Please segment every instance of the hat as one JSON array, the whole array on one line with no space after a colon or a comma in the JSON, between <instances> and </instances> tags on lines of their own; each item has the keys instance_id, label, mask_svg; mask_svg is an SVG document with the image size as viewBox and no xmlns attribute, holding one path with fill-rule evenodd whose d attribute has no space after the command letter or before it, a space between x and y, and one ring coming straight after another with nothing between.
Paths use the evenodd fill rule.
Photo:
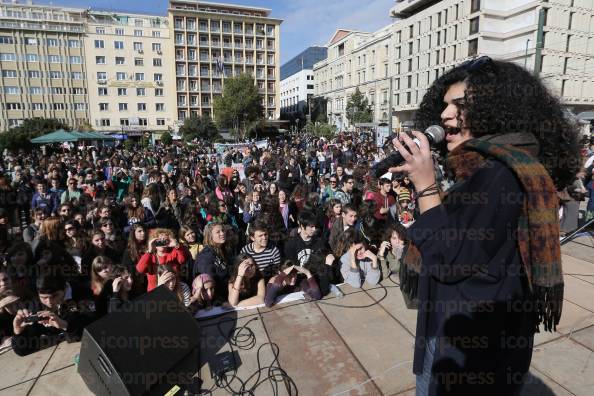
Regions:
<instances>
[{"instance_id":1,"label":"hat","mask_svg":"<svg viewBox=\"0 0 594 396\"><path fill-rule=\"evenodd\" d=\"M410 193L407 189L403 189L398 195L398 200L399 202L406 201L411 201L411 197Z\"/></svg>"}]
</instances>

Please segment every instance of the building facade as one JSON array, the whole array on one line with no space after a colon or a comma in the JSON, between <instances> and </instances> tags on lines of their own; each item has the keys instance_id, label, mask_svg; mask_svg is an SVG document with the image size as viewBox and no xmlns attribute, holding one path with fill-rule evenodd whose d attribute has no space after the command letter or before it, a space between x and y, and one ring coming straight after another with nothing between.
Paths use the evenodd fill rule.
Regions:
<instances>
[{"instance_id":1,"label":"building facade","mask_svg":"<svg viewBox=\"0 0 594 396\"><path fill-rule=\"evenodd\" d=\"M265 118L270 119L278 119L280 114L280 75L279 71L280 59L280 28L281 20L269 17L270 9L187 0L171 0L169 6L169 22L171 26L174 50L174 67L177 113L178 123L193 115L213 115L213 99L222 93L225 78L245 73L252 74L262 98Z\"/></svg>"},{"instance_id":2,"label":"building facade","mask_svg":"<svg viewBox=\"0 0 594 396\"><path fill-rule=\"evenodd\" d=\"M85 25L84 10L26 4L7 3L3 2L0 6L0 132L18 125L25 119L35 117L54 118L72 126L84 125L89 118L85 65L84 42Z\"/></svg>"},{"instance_id":3,"label":"building facade","mask_svg":"<svg viewBox=\"0 0 594 396\"><path fill-rule=\"evenodd\" d=\"M310 47L293 58L283 65L280 69L281 78L280 85L280 110L282 119L287 119L304 118L308 110L307 108L311 98L314 94L314 80L313 65L319 61L327 57L327 47L314 46Z\"/></svg>"},{"instance_id":4,"label":"building facade","mask_svg":"<svg viewBox=\"0 0 594 396\"><path fill-rule=\"evenodd\" d=\"M426 91L433 81L454 66L470 58L483 55L515 62L540 75L547 86L560 97L562 103L577 113L594 109L594 18L592 14L594 0L563 0L552 2L545 1L517 0L502 1L496 0L397 0L390 13L396 19L392 24L379 30L374 36L390 30L387 51L388 82L393 82L382 87L388 87L394 123L412 120ZM344 118L344 110L329 103L347 95L356 85L364 92L363 82L353 82L337 91L336 80L340 76L329 66L321 62L314 67L318 95L326 96L329 102L328 111L335 118ZM356 62L359 57L371 59L373 48L366 48L360 42L342 62ZM371 103L384 103L383 92L377 89L366 93ZM355 72L369 76L376 65L368 62ZM374 120L381 120L384 112L374 105ZM335 89L330 89L332 82Z\"/></svg>"},{"instance_id":5,"label":"building facade","mask_svg":"<svg viewBox=\"0 0 594 396\"><path fill-rule=\"evenodd\" d=\"M129 135L139 134L145 131L164 131L173 127L176 120L175 79L172 73L173 67L173 50L170 38L170 31L167 18L162 16L130 14L96 11L88 11L87 16L85 51L87 55L87 78L91 124L96 131L113 132L120 131Z\"/></svg>"}]
</instances>

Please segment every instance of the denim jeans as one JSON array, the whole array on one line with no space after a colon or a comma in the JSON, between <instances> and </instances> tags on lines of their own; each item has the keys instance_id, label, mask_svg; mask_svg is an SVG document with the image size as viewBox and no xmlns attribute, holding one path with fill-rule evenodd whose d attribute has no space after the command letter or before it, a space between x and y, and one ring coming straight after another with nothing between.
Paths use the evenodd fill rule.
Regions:
<instances>
[{"instance_id":1,"label":"denim jeans","mask_svg":"<svg viewBox=\"0 0 594 396\"><path fill-rule=\"evenodd\" d=\"M422 373L416 376L416 396L428 396L430 388L432 374L431 371L434 360L434 358L436 347L436 337L432 337L426 340L426 348L424 356L423 369Z\"/></svg>"}]
</instances>

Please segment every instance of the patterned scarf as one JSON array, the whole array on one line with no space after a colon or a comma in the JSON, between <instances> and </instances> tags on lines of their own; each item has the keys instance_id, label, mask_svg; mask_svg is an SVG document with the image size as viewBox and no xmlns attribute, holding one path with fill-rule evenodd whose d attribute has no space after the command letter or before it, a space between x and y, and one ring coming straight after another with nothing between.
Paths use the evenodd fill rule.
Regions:
<instances>
[{"instance_id":1,"label":"patterned scarf","mask_svg":"<svg viewBox=\"0 0 594 396\"><path fill-rule=\"evenodd\" d=\"M564 287L562 273L559 233L558 204L555 185L543 165L530 154L528 144L518 144L508 135L496 135L497 139L485 137L468 141L451 152L448 157L448 165L453 172L458 183L467 179L481 166L486 162L486 158L493 158L507 165L517 177L524 193L523 211L518 221L518 247L536 311L535 331L542 322L546 331L554 331L559 322L562 310L563 292ZM416 300L418 275L421 267L421 255L417 248L411 244L407 252L400 270L402 292L411 300ZM496 141L506 141L513 144L501 144Z\"/></svg>"}]
</instances>

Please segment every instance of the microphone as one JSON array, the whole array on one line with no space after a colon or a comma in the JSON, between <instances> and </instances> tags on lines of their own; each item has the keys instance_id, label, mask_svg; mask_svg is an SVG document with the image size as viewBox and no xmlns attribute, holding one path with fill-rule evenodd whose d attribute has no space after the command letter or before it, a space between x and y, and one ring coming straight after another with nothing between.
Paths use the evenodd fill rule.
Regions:
<instances>
[{"instance_id":1,"label":"microphone","mask_svg":"<svg viewBox=\"0 0 594 396\"><path fill-rule=\"evenodd\" d=\"M404 161L404 159L400 152L396 151L377 164L375 171L375 177L379 179L383 175L388 172L389 168L401 165ZM440 126L436 125L432 125L427 128L423 133L427 138L430 145L439 144L445 137L445 133L444 129ZM420 142L416 137L412 140L420 147Z\"/></svg>"}]
</instances>

